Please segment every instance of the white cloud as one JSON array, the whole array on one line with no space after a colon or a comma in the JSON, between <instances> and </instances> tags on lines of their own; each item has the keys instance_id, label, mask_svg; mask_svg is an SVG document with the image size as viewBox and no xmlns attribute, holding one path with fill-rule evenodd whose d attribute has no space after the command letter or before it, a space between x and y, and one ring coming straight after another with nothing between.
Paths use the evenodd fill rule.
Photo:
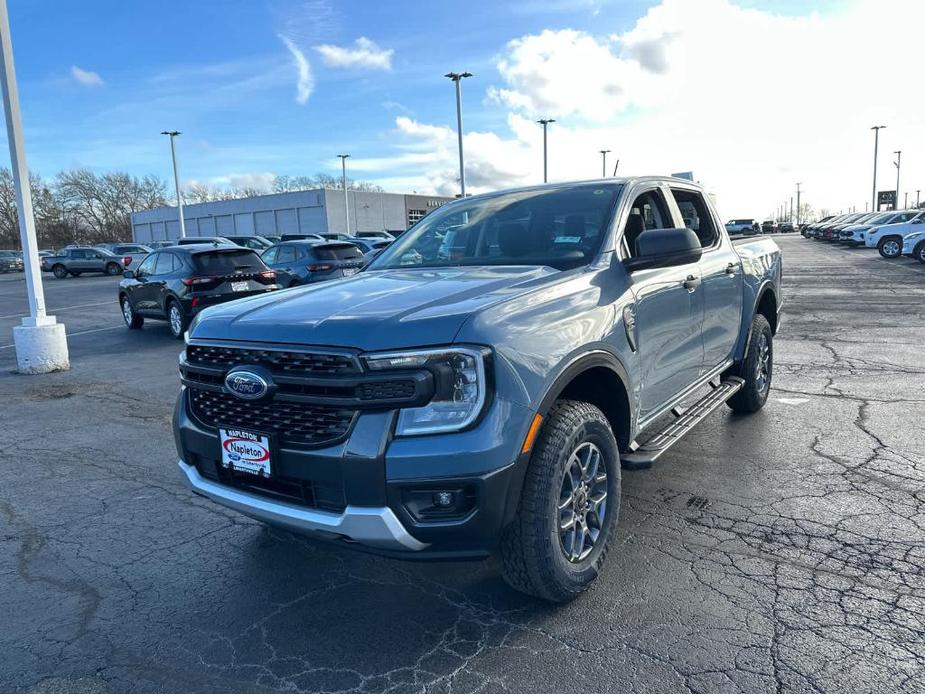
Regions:
<instances>
[{"instance_id":1,"label":"white cloud","mask_svg":"<svg viewBox=\"0 0 925 694\"><path fill-rule=\"evenodd\" d=\"M376 43L365 37L359 37L354 43L353 47L344 47L328 44L319 45L314 48L321 56L324 63L330 67L353 69L370 69L391 70L391 61L394 49L381 49Z\"/></svg>"},{"instance_id":2,"label":"white cloud","mask_svg":"<svg viewBox=\"0 0 925 694\"><path fill-rule=\"evenodd\" d=\"M314 88L314 79L311 70L310 63L302 51L287 37L283 35L279 35L279 37L291 54L298 73L296 88L296 101L300 104L305 104L309 98Z\"/></svg>"},{"instance_id":3,"label":"white cloud","mask_svg":"<svg viewBox=\"0 0 925 694\"><path fill-rule=\"evenodd\" d=\"M893 189L896 170L890 163L892 150L904 150L900 201L905 190L925 189L925 133L920 124L925 108L925 93L915 87L915 75L895 68L920 64L920 28L925 22L925 4L888 0L853 3L836 12L792 17L739 7L726 0L662 0L626 31L606 26L606 11L598 22L609 34L594 35L569 29L549 30L510 41L496 61L501 82L489 90L489 104L500 104L509 110L505 131L466 133L467 186L475 191L542 180L542 138L536 117L556 117L549 129L550 180L585 179L601 175L600 149L610 149L609 170L619 157L621 175L691 171L717 195L721 214L728 216L764 216L788 200L801 180L806 203L836 211L854 206L861 210L870 199L873 138L869 126L882 123L878 188ZM410 152L430 152L432 163L415 162L435 190L458 190L454 129L398 118L402 142L397 167Z\"/></svg>"},{"instance_id":4,"label":"white cloud","mask_svg":"<svg viewBox=\"0 0 925 694\"><path fill-rule=\"evenodd\" d=\"M104 85L104 81L98 73L96 72L85 70L75 65L70 67L70 72L73 78L80 84L87 87L99 87Z\"/></svg>"}]
</instances>

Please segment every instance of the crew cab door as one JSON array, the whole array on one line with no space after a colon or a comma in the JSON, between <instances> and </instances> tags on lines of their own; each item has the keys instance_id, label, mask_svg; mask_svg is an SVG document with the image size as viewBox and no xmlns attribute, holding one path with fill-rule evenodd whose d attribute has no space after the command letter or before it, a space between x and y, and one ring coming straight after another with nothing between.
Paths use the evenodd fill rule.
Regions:
<instances>
[{"instance_id":1,"label":"crew cab door","mask_svg":"<svg viewBox=\"0 0 925 694\"><path fill-rule=\"evenodd\" d=\"M631 273L631 290L635 297L634 307L639 374L638 418L643 420L698 379L703 365L703 348L701 334L703 303L700 291L700 271L697 262L682 265L641 270ZM647 190L637 191L624 227L621 245L624 257L633 257L636 252L635 240L645 229L676 228L661 187L653 186Z\"/></svg>"},{"instance_id":2,"label":"crew cab door","mask_svg":"<svg viewBox=\"0 0 925 694\"><path fill-rule=\"evenodd\" d=\"M702 374L706 373L723 362L732 355L740 330L743 307L743 280L741 262L727 235L720 232L719 221L710 205L699 190L680 186L671 186L671 193L686 227L692 229L700 240L704 252L698 265L702 284L699 290L704 307L702 334L704 355Z\"/></svg>"}]
</instances>

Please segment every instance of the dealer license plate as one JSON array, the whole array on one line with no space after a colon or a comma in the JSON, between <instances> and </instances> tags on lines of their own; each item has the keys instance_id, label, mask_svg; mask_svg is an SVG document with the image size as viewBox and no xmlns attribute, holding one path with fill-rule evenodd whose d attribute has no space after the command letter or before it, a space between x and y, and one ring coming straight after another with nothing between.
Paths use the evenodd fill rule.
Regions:
<instances>
[{"instance_id":1,"label":"dealer license plate","mask_svg":"<svg viewBox=\"0 0 925 694\"><path fill-rule=\"evenodd\" d=\"M233 292L240 292L247 291L249 286L247 281L239 281L235 282L231 282L231 287Z\"/></svg>"},{"instance_id":2,"label":"dealer license plate","mask_svg":"<svg viewBox=\"0 0 925 694\"><path fill-rule=\"evenodd\" d=\"M343 268L342 272L344 277L354 275L358 272L358 268Z\"/></svg>"},{"instance_id":3,"label":"dealer license plate","mask_svg":"<svg viewBox=\"0 0 925 694\"><path fill-rule=\"evenodd\" d=\"M263 434L241 430L219 428L222 459L222 465L238 471L266 477L271 475L271 449L269 437Z\"/></svg>"}]
</instances>

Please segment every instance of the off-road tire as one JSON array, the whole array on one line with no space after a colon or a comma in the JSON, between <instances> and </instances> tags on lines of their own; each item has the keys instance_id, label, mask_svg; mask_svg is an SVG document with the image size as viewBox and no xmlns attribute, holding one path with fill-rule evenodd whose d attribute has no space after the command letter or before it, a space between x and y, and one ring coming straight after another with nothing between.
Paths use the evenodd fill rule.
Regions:
<instances>
[{"instance_id":1,"label":"off-road tire","mask_svg":"<svg viewBox=\"0 0 925 694\"><path fill-rule=\"evenodd\" d=\"M53 266L52 271L54 276L58 279L64 279L68 276L68 272L64 265L58 264Z\"/></svg>"},{"instance_id":2,"label":"off-road tire","mask_svg":"<svg viewBox=\"0 0 925 694\"><path fill-rule=\"evenodd\" d=\"M900 257L902 253L902 239L894 236L881 239L878 243L878 251L882 257L889 259L894 259ZM894 247L898 249L895 253L891 254ZM891 251L886 251L887 244L891 244L888 247Z\"/></svg>"},{"instance_id":3,"label":"off-road tire","mask_svg":"<svg viewBox=\"0 0 925 694\"><path fill-rule=\"evenodd\" d=\"M562 603L573 599L590 586L601 570L616 528L620 507L621 473L618 447L609 423L599 408L584 402L564 400L555 404L546 417L528 465L515 520L503 531L500 549L503 576L510 586L519 591L551 602ZM569 457L583 442L592 442L599 450L607 475L607 498L601 531L590 554L581 561L572 564L566 556L559 537L559 505L561 487Z\"/></svg>"},{"instance_id":4,"label":"off-road tire","mask_svg":"<svg viewBox=\"0 0 925 694\"><path fill-rule=\"evenodd\" d=\"M135 330L141 328L144 323L144 318L135 312L130 300L127 296L123 295L120 299L120 307L122 311L124 321L129 329Z\"/></svg>"},{"instance_id":5,"label":"off-road tire","mask_svg":"<svg viewBox=\"0 0 925 694\"><path fill-rule=\"evenodd\" d=\"M762 314L756 314L752 321L750 338L743 363L730 374L743 378L745 382L744 386L731 398L727 401L727 405L734 411L738 413L755 413L765 405L770 388L773 374L773 335L767 319ZM762 337L766 338L767 350L767 373L766 380L762 384L759 372L759 362L762 358Z\"/></svg>"},{"instance_id":6,"label":"off-road tire","mask_svg":"<svg viewBox=\"0 0 925 694\"><path fill-rule=\"evenodd\" d=\"M166 308L168 327L173 337L177 339L184 339L184 334L189 324L189 319L184 312L181 305L175 300L172 299L167 302ZM172 313L175 309L179 314L179 322L173 321Z\"/></svg>"}]
</instances>

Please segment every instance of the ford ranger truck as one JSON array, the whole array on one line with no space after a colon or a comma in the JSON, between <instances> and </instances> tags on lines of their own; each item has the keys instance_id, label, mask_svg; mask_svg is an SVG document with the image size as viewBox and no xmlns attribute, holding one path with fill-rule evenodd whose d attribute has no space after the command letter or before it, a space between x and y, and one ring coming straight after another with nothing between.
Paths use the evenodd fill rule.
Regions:
<instances>
[{"instance_id":1,"label":"ford ranger truck","mask_svg":"<svg viewBox=\"0 0 925 694\"><path fill-rule=\"evenodd\" d=\"M601 570L616 531L621 501L621 470L648 468L689 430L725 403L736 412L753 413L764 406L772 380L773 345L781 304L781 254L775 242L761 238L733 246L709 198L696 184L670 177L644 177L546 185L463 198L430 213L354 277L244 299L204 310L191 323L180 362L182 384L174 419L180 469L193 492L273 526L404 559L471 559L499 555L505 579L517 590L554 602L568 601L589 586Z\"/></svg>"}]
</instances>

